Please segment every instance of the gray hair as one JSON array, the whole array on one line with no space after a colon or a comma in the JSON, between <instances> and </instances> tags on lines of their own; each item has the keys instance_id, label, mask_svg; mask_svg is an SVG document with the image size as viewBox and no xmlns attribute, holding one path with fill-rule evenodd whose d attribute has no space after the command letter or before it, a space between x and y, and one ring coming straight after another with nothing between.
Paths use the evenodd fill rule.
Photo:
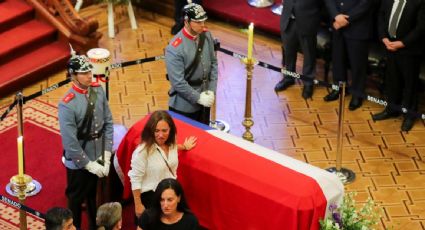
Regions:
<instances>
[{"instance_id":1,"label":"gray hair","mask_svg":"<svg viewBox=\"0 0 425 230\"><path fill-rule=\"evenodd\" d=\"M98 225L98 230L101 229L109 230L114 228L114 227L122 218L122 207L120 203L118 202L109 202L111 203L106 203L100 206L97 211L96 221L97 227Z\"/></svg>"}]
</instances>

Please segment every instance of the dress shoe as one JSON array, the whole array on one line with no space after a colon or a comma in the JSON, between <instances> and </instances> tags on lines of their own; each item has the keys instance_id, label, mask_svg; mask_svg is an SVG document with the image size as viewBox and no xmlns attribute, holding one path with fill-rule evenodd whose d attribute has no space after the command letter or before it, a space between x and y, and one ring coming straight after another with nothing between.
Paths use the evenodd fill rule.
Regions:
<instances>
[{"instance_id":1,"label":"dress shoe","mask_svg":"<svg viewBox=\"0 0 425 230\"><path fill-rule=\"evenodd\" d=\"M399 113L397 112L389 111L388 109L384 109L382 112L378 113L372 115L372 119L375 121L381 120L385 120L391 118L393 118L399 116Z\"/></svg>"},{"instance_id":2,"label":"dress shoe","mask_svg":"<svg viewBox=\"0 0 425 230\"><path fill-rule=\"evenodd\" d=\"M406 132L411 130L415 122L415 119L410 117L406 117L403 121L401 126L401 130Z\"/></svg>"},{"instance_id":3,"label":"dress shoe","mask_svg":"<svg viewBox=\"0 0 425 230\"><path fill-rule=\"evenodd\" d=\"M362 101L364 101L360 98L356 97L352 97L352 98L349 104L349 110L352 111L356 110L358 108L362 105Z\"/></svg>"},{"instance_id":4,"label":"dress shoe","mask_svg":"<svg viewBox=\"0 0 425 230\"><path fill-rule=\"evenodd\" d=\"M305 99L311 98L313 93L313 85L304 85L302 93L302 97Z\"/></svg>"},{"instance_id":5,"label":"dress shoe","mask_svg":"<svg viewBox=\"0 0 425 230\"><path fill-rule=\"evenodd\" d=\"M276 84L275 88L273 89L277 92L278 91L282 91L286 89L290 86L295 84L295 83L294 79L289 77L286 77L284 78Z\"/></svg>"},{"instance_id":6,"label":"dress shoe","mask_svg":"<svg viewBox=\"0 0 425 230\"><path fill-rule=\"evenodd\" d=\"M337 90L333 90L323 98L325 102L326 100L327 102L331 101L334 101L338 99L339 97L339 91Z\"/></svg>"}]
</instances>

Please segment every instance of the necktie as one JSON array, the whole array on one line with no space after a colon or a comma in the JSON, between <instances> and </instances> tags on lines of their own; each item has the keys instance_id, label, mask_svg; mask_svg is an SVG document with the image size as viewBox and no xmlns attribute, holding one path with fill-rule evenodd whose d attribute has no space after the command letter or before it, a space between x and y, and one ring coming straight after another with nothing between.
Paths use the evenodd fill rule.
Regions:
<instances>
[{"instance_id":1,"label":"necktie","mask_svg":"<svg viewBox=\"0 0 425 230\"><path fill-rule=\"evenodd\" d=\"M395 37L396 37L397 24L401 15L402 11L402 8L405 2L405 0L399 0L399 2L395 11L391 19L388 31L390 36L394 38Z\"/></svg>"}]
</instances>

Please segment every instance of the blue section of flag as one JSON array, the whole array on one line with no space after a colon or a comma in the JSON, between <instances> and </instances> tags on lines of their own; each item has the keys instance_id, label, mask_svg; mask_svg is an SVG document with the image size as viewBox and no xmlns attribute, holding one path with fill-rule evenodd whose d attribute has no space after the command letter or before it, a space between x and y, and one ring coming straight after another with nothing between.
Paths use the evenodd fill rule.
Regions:
<instances>
[{"instance_id":1,"label":"blue section of flag","mask_svg":"<svg viewBox=\"0 0 425 230\"><path fill-rule=\"evenodd\" d=\"M213 128L204 124L186 117L180 114L170 111L167 112L173 117L173 118L178 119L198 128L202 129L206 131L208 130L212 130Z\"/></svg>"}]
</instances>

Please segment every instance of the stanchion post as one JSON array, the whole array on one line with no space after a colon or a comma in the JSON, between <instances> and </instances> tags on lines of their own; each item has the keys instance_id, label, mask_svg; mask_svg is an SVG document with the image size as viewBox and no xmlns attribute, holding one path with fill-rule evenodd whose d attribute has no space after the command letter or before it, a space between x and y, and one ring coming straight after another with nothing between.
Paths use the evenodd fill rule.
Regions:
<instances>
[{"instance_id":1,"label":"stanchion post","mask_svg":"<svg viewBox=\"0 0 425 230\"><path fill-rule=\"evenodd\" d=\"M339 82L339 100L338 123L337 143L336 162L336 167L332 167L327 169L326 170L337 175L343 184L347 184L353 182L355 179L355 174L352 170L345 168L342 167L342 162L343 140L343 128L344 122L345 100L345 89L346 83L344 82Z\"/></svg>"},{"instance_id":2,"label":"stanchion post","mask_svg":"<svg viewBox=\"0 0 425 230\"><path fill-rule=\"evenodd\" d=\"M19 171L18 175L11 178L11 182L14 184L17 191L17 196L21 205L25 203L26 193L27 186L25 180L25 157L23 145L23 117L23 96L22 92L18 92L16 96L17 104L17 109L18 131L18 137L20 137L18 143L18 165ZM20 230L27 230L27 225L26 212L20 208L19 216L20 224Z\"/></svg>"},{"instance_id":3,"label":"stanchion post","mask_svg":"<svg viewBox=\"0 0 425 230\"><path fill-rule=\"evenodd\" d=\"M341 171L342 165L342 159L343 139L343 127L344 123L345 107L345 82L339 82L339 93L340 91L339 98L339 106L338 119L337 140L337 144L336 165L336 169L337 171Z\"/></svg>"},{"instance_id":4,"label":"stanchion post","mask_svg":"<svg viewBox=\"0 0 425 230\"><path fill-rule=\"evenodd\" d=\"M41 184L37 181L32 179L31 176L25 174L25 152L24 143L23 120L23 110L24 98L22 92L18 92L16 95L17 105L18 133L18 137L17 141L18 145L18 175L13 176L10 180L10 183L6 186L6 190L9 194L18 198L21 204L24 204L26 196L31 196L37 194L41 189ZM20 229L27 229L26 216L26 212L20 209Z\"/></svg>"}]
</instances>

